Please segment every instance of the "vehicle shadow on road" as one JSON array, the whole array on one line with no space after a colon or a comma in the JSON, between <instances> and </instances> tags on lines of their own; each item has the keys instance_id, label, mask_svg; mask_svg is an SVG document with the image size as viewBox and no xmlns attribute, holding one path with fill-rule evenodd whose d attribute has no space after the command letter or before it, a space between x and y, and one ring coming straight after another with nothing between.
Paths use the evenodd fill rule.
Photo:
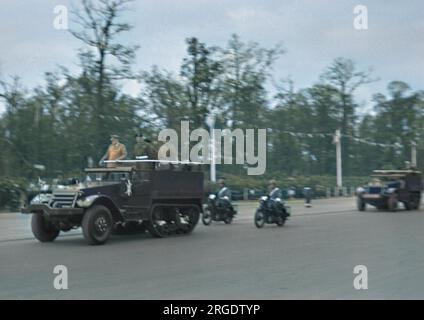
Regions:
<instances>
[{"instance_id":1,"label":"vehicle shadow on road","mask_svg":"<svg viewBox=\"0 0 424 320\"><path fill-rule=\"evenodd\" d=\"M108 241L105 245L109 245L109 244L122 242L129 241L139 241L143 239L155 239L147 232L130 232L125 234L116 234L111 235ZM48 245L50 244L56 246L64 245L65 246L79 245L90 246L86 241L82 233L80 234L67 234L69 235L64 234L58 237L55 242L49 243L44 243L41 245Z\"/></svg>"},{"instance_id":2,"label":"vehicle shadow on road","mask_svg":"<svg viewBox=\"0 0 424 320\"><path fill-rule=\"evenodd\" d=\"M410 214L417 214L422 213L422 210L407 210L403 208L401 208L395 211L391 211L382 209L371 208L361 212L360 213L366 214L367 212L372 213L392 214L403 214L401 215Z\"/></svg>"}]
</instances>

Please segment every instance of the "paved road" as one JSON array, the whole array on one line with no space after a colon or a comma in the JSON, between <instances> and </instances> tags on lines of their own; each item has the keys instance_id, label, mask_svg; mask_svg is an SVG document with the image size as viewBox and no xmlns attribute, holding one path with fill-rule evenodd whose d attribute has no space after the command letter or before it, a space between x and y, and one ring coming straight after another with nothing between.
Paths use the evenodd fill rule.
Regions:
<instances>
[{"instance_id":1,"label":"paved road","mask_svg":"<svg viewBox=\"0 0 424 320\"><path fill-rule=\"evenodd\" d=\"M115 236L104 246L88 246L79 232L62 236L52 243L39 243L31 237L28 217L17 214L0 214L0 299L94 299L98 298L161 299L367 299L424 298L424 211L379 212L375 210L356 212L353 198L335 199L314 201L314 207L306 210L301 203L293 203L293 218L282 228L269 226L259 230L253 226L252 217L256 204L239 204L240 216L232 225L216 223L208 227L198 225L192 235L161 239L153 238L146 234ZM60 264L67 266L69 274L69 289L58 291L53 288L53 267ZM353 286L353 268L357 265L365 265L368 270L368 290L355 290Z\"/></svg>"}]
</instances>

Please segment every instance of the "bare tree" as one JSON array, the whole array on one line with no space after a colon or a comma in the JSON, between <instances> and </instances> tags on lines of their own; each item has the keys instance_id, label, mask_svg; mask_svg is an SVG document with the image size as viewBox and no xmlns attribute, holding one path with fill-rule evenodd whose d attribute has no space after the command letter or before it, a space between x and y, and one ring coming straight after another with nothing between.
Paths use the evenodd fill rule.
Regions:
<instances>
[{"instance_id":1,"label":"bare tree","mask_svg":"<svg viewBox=\"0 0 424 320\"><path fill-rule=\"evenodd\" d=\"M105 112L104 107L105 98L104 91L108 81L130 79L135 79L136 77L131 68L138 46L123 45L116 40L123 33L132 29L131 25L120 20L122 13L127 10L126 5L133 0L83 0L81 10L73 10L73 22L79 27L70 31L73 36L83 42L89 48L84 48L81 52L81 57L85 68L84 73L88 72L94 75L96 83L95 87L96 93L95 99L96 103L95 113L98 117L97 119L99 132L99 136L104 134L101 123L101 118Z\"/></svg>"},{"instance_id":2,"label":"bare tree","mask_svg":"<svg viewBox=\"0 0 424 320\"><path fill-rule=\"evenodd\" d=\"M353 93L361 86L376 81L377 79L371 77L372 70L362 71L357 70L355 64L352 60L340 57L334 60L334 61L321 76L321 80L326 82L338 89L340 96L342 111L341 127L343 133L348 133L349 120L353 117L355 112L352 97Z\"/></svg>"},{"instance_id":3,"label":"bare tree","mask_svg":"<svg viewBox=\"0 0 424 320\"><path fill-rule=\"evenodd\" d=\"M362 71L358 70L355 64L352 60L340 57L334 60L334 61L321 76L321 80L336 88L339 96L341 110L340 129L343 134L352 135L354 134L355 120L356 115L355 110L357 106L354 100L353 93L361 86L376 81L377 79L371 77L372 70ZM349 171L350 165L350 159L349 155L350 149L350 141L346 139L342 145L343 151L342 150L344 167Z\"/></svg>"}]
</instances>

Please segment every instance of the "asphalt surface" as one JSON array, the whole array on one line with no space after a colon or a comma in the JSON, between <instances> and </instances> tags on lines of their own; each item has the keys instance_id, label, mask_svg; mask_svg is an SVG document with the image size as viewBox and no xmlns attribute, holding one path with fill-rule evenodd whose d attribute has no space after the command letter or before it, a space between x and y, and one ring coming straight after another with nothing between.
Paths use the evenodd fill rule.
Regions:
<instances>
[{"instance_id":1,"label":"asphalt surface","mask_svg":"<svg viewBox=\"0 0 424 320\"><path fill-rule=\"evenodd\" d=\"M301 202L292 203L293 215L283 228L271 225L259 230L253 225L253 214L257 203L239 203L239 217L230 225L215 223L206 227L200 223L191 235L158 239L145 234L137 234L113 236L105 246L88 246L79 231L65 233L52 243L40 243L33 238L30 230L29 216L18 214L0 214L0 299L424 299L424 211L414 211L382 212L372 209L365 212L357 212L353 197L313 201L313 208L304 208ZM365 265L368 271L368 290L356 290L353 285L355 275L352 271L356 265ZM68 267L68 290L56 290L53 285L56 275L52 271L57 264Z\"/></svg>"}]
</instances>

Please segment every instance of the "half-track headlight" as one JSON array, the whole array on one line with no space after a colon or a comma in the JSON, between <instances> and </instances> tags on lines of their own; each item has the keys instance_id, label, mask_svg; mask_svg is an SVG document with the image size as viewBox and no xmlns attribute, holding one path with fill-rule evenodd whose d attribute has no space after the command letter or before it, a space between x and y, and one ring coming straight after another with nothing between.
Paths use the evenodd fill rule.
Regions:
<instances>
[{"instance_id":1,"label":"half-track headlight","mask_svg":"<svg viewBox=\"0 0 424 320\"><path fill-rule=\"evenodd\" d=\"M79 207L86 208L91 206L94 201L98 196L96 195L91 195L93 196L88 196L80 199L76 202Z\"/></svg>"}]
</instances>

